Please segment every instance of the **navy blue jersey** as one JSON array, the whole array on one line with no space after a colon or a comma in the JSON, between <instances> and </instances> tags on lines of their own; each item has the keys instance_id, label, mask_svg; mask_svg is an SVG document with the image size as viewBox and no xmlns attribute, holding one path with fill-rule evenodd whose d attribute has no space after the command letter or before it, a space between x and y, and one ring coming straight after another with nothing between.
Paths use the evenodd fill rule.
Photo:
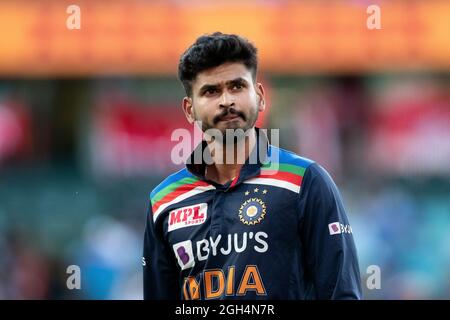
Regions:
<instances>
[{"instance_id":1,"label":"navy blue jersey","mask_svg":"<svg viewBox=\"0 0 450 320\"><path fill-rule=\"evenodd\" d=\"M206 180L204 176L205 166L189 164L183 169L170 176L152 191L145 234L143 259L144 271L144 299L361 299L361 288L358 261L351 228L346 215L338 189L327 172L317 163L269 144L267 152L254 163L246 162L242 168L238 177L224 185ZM266 137L258 133L258 143Z\"/></svg>"}]
</instances>

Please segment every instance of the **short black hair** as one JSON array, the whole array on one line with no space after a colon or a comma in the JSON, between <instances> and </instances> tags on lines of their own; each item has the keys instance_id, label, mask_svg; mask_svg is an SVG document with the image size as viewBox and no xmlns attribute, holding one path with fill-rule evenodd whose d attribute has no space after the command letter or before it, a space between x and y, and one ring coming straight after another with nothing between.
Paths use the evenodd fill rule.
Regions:
<instances>
[{"instance_id":1,"label":"short black hair","mask_svg":"<svg viewBox=\"0 0 450 320\"><path fill-rule=\"evenodd\" d=\"M256 79L257 67L257 50L255 46L246 39L240 36L233 34L224 34L219 31L214 33L201 36L197 38L196 42L185 51L180 58L178 69L178 76L183 85L187 95L192 97L192 83L195 79L198 73L208 69L213 68L228 62L242 62L252 73L253 79Z\"/></svg>"}]
</instances>

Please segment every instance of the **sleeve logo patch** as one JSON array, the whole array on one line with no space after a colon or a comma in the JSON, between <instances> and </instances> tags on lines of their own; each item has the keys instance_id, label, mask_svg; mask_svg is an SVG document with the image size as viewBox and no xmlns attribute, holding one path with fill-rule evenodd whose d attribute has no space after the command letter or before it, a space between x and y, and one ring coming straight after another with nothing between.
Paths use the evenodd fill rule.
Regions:
<instances>
[{"instance_id":1,"label":"sleeve logo patch","mask_svg":"<svg viewBox=\"0 0 450 320\"><path fill-rule=\"evenodd\" d=\"M333 222L328 225L330 235L341 234L350 234L352 233L352 229L350 225L345 225L338 222Z\"/></svg>"}]
</instances>

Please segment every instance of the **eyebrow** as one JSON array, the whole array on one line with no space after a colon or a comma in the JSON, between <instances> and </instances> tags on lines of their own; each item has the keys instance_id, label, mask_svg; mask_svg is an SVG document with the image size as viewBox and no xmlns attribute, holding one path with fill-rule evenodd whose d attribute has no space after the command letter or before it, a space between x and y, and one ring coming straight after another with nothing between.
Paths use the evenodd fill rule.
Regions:
<instances>
[{"instance_id":1,"label":"eyebrow","mask_svg":"<svg viewBox=\"0 0 450 320\"><path fill-rule=\"evenodd\" d=\"M226 82L225 83L226 86L238 84L247 84L247 82L244 78L240 77L234 79ZM208 90L212 89L216 89L220 87L220 84L216 83L218 84L206 84L202 86L199 90L200 93L206 92Z\"/></svg>"}]
</instances>

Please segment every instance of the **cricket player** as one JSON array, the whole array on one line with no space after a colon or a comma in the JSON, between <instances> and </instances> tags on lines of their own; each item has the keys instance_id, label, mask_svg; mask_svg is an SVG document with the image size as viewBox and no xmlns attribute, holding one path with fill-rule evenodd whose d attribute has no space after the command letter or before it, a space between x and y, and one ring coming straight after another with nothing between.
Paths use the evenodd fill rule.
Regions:
<instances>
[{"instance_id":1,"label":"cricket player","mask_svg":"<svg viewBox=\"0 0 450 320\"><path fill-rule=\"evenodd\" d=\"M258 116L266 107L264 87L257 80L257 48L241 36L218 33L199 37L180 57L178 74L187 94L181 105L189 123L198 122L204 134L204 139L187 159L185 168L169 176L151 191L144 238L143 263L144 299L206 300L215 299L362 299L358 261L351 228L338 189L329 174L316 162L270 144L264 130L254 127Z\"/></svg>"}]
</instances>

